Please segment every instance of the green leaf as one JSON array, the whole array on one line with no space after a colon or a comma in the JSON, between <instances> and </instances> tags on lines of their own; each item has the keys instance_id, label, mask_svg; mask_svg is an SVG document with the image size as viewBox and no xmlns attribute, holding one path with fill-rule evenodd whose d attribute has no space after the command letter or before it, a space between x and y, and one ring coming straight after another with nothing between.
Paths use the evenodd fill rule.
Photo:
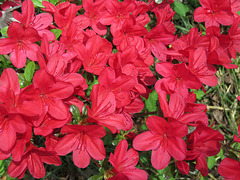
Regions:
<instances>
[{"instance_id":1,"label":"green leaf","mask_svg":"<svg viewBox=\"0 0 240 180\"><path fill-rule=\"evenodd\" d=\"M145 122L143 125L142 123L141 130L148 130L148 128Z\"/></svg>"},{"instance_id":2,"label":"green leaf","mask_svg":"<svg viewBox=\"0 0 240 180\"><path fill-rule=\"evenodd\" d=\"M32 0L33 3L35 7L45 8L44 7L42 4L42 0Z\"/></svg>"},{"instance_id":3,"label":"green leaf","mask_svg":"<svg viewBox=\"0 0 240 180\"><path fill-rule=\"evenodd\" d=\"M182 3L178 2L174 2L173 5L173 10L177 13L183 16L186 16L186 14L190 9L190 8Z\"/></svg>"},{"instance_id":4,"label":"green leaf","mask_svg":"<svg viewBox=\"0 0 240 180\"><path fill-rule=\"evenodd\" d=\"M88 180L102 180L103 179L103 175L96 175L89 177Z\"/></svg>"},{"instance_id":5,"label":"green leaf","mask_svg":"<svg viewBox=\"0 0 240 180\"><path fill-rule=\"evenodd\" d=\"M236 13L240 15L240 11L239 11Z\"/></svg>"},{"instance_id":6,"label":"green leaf","mask_svg":"<svg viewBox=\"0 0 240 180\"><path fill-rule=\"evenodd\" d=\"M217 155L217 157L220 157L222 161L224 158L224 153L222 149L222 147L220 151Z\"/></svg>"},{"instance_id":7,"label":"green leaf","mask_svg":"<svg viewBox=\"0 0 240 180\"><path fill-rule=\"evenodd\" d=\"M4 164L3 160L0 160L0 176L2 176L4 174L5 170Z\"/></svg>"},{"instance_id":8,"label":"green leaf","mask_svg":"<svg viewBox=\"0 0 240 180\"><path fill-rule=\"evenodd\" d=\"M215 163L215 156L210 156L212 157L208 157L207 161L208 167L210 170L214 167Z\"/></svg>"},{"instance_id":9,"label":"green leaf","mask_svg":"<svg viewBox=\"0 0 240 180\"><path fill-rule=\"evenodd\" d=\"M202 90L201 90L194 91L194 95L195 93L198 100L199 100L203 99L202 98L205 94Z\"/></svg>"},{"instance_id":10,"label":"green leaf","mask_svg":"<svg viewBox=\"0 0 240 180\"><path fill-rule=\"evenodd\" d=\"M55 5L60 1L58 0L47 0L50 2L54 5Z\"/></svg>"},{"instance_id":11,"label":"green leaf","mask_svg":"<svg viewBox=\"0 0 240 180\"><path fill-rule=\"evenodd\" d=\"M147 112L152 112L157 110L157 104L156 104L158 100L158 95L156 91L154 90L149 94L149 98L145 101L146 109L149 111Z\"/></svg>"},{"instance_id":12,"label":"green leaf","mask_svg":"<svg viewBox=\"0 0 240 180\"><path fill-rule=\"evenodd\" d=\"M57 40L61 34L62 32L62 30L58 29L51 29L50 31L54 33L55 35L55 39Z\"/></svg>"},{"instance_id":13,"label":"green leaf","mask_svg":"<svg viewBox=\"0 0 240 180\"><path fill-rule=\"evenodd\" d=\"M31 82L26 80L23 73L17 73L19 80L20 88L23 88L31 84Z\"/></svg>"},{"instance_id":14,"label":"green leaf","mask_svg":"<svg viewBox=\"0 0 240 180\"><path fill-rule=\"evenodd\" d=\"M58 0L43 0L46 1L52 3L54 5L55 5L60 1ZM42 1L42 0L41 0L41 1Z\"/></svg>"},{"instance_id":15,"label":"green leaf","mask_svg":"<svg viewBox=\"0 0 240 180\"><path fill-rule=\"evenodd\" d=\"M35 71L35 62L31 61L27 64L27 65L24 72L24 76L27 81L31 81L33 77L33 75Z\"/></svg>"},{"instance_id":16,"label":"green leaf","mask_svg":"<svg viewBox=\"0 0 240 180\"><path fill-rule=\"evenodd\" d=\"M76 120L80 120L80 116L81 116L79 109L76 105L71 105L70 107L70 111L72 114L74 119Z\"/></svg>"},{"instance_id":17,"label":"green leaf","mask_svg":"<svg viewBox=\"0 0 240 180\"><path fill-rule=\"evenodd\" d=\"M15 180L15 178L13 178L8 175L7 174L7 178L5 179L10 180Z\"/></svg>"},{"instance_id":18,"label":"green leaf","mask_svg":"<svg viewBox=\"0 0 240 180\"><path fill-rule=\"evenodd\" d=\"M6 27L5 27L1 29L1 33L3 36L7 36L8 37L7 31L9 26L8 26Z\"/></svg>"},{"instance_id":19,"label":"green leaf","mask_svg":"<svg viewBox=\"0 0 240 180\"><path fill-rule=\"evenodd\" d=\"M207 175L206 177L201 176L200 180L208 180L208 179Z\"/></svg>"}]
</instances>

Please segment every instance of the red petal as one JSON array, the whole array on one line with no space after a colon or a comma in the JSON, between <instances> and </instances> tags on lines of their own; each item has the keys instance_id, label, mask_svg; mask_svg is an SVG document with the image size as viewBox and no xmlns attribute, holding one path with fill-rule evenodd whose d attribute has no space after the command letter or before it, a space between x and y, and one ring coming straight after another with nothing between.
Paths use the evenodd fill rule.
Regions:
<instances>
[{"instance_id":1,"label":"red petal","mask_svg":"<svg viewBox=\"0 0 240 180\"><path fill-rule=\"evenodd\" d=\"M85 136L86 138L86 146L87 150L91 157L97 160L101 160L105 158L106 155L104 145L102 140L100 139L94 139L87 136Z\"/></svg>"},{"instance_id":2,"label":"red petal","mask_svg":"<svg viewBox=\"0 0 240 180\"><path fill-rule=\"evenodd\" d=\"M147 176L148 176L146 172L143 170L135 168L130 168L126 169L120 172L123 174L129 179L127 180L137 180L135 179L140 180L147 180Z\"/></svg>"},{"instance_id":3,"label":"red petal","mask_svg":"<svg viewBox=\"0 0 240 180\"><path fill-rule=\"evenodd\" d=\"M167 126L168 124L165 119L162 118L157 116L151 116L146 119L146 124L149 129L151 132L152 133L157 135L161 135L165 133L166 131Z\"/></svg>"},{"instance_id":4,"label":"red petal","mask_svg":"<svg viewBox=\"0 0 240 180\"><path fill-rule=\"evenodd\" d=\"M90 159L90 156L85 148L80 148L82 149L75 149L73 152L73 161L76 166L80 168L85 168L89 165L91 157Z\"/></svg>"},{"instance_id":5,"label":"red petal","mask_svg":"<svg viewBox=\"0 0 240 180\"><path fill-rule=\"evenodd\" d=\"M167 143L168 141L167 146L167 150L171 156L177 160L181 161L185 159L187 151L187 147L185 141L183 139L179 138L168 138Z\"/></svg>"},{"instance_id":6,"label":"red petal","mask_svg":"<svg viewBox=\"0 0 240 180\"><path fill-rule=\"evenodd\" d=\"M12 52L15 46L16 42L14 39L6 38L2 38L4 39L0 39L0 54L7 54Z\"/></svg>"},{"instance_id":7,"label":"red petal","mask_svg":"<svg viewBox=\"0 0 240 180\"><path fill-rule=\"evenodd\" d=\"M159 62L161 63L157 63L156 66L156 71L164 77L171 77L173 74L173 66L175 66L171 63L167 62Z\"/></svg>"},{"instance_id":8,"label":"red petal","mask_svg":"<svg viewBox=\"0 0 240 180\"><path fill-rule=\"evenodd\" d=\"M240 162L236 160L230 158L226 158L222 160L218 168L218 173L222 176L228 179L228 178L230 179L234 179L234 178L236 179L240 177L240 173L239 170L240 166Z\"/></svg>"},{"instance_id":9,"label":"red petal","mask_svg":"<svg viewBox=\"0 0 240 180\"><path fill-rule=\"evenodd\" d=\"M184 161L178 161L176 162L177 166L177 167L181 174L188 175L189 173L189 165Z\"/></svg>"},{"instance_id":10,"label":"red petal","mask_svg":"<svg viewBox=\"0 0 240 180\"><path fill-rule=\"evenodd\" d=\"M194 20L197 22L202 22L207 21L205 20L209 18L207 15L206 9L202 8L204 7L197 7L199 8L195 9L194 14Z\"/></svg>"},{"instance_id":11,"label":"red petal","mask_svg":"<svg viewBox=\"0 0 240 180\"><path fill-rule=\"evenodd\" d=\"M112 153L109 159L109 162L116 168L122 164L122 160L123 161L125 160L125 156L128 148L128 144L126 140L124 140L120 141L120 142L115 149L115 151L113 155Z\"/></svg>"},{"instance_id":12,"label":"red petal","mask_svg":"<svg viewBox=\"0 0 240 180\"><path fill-rule=\"evenodd\" d=\"M54 148L54 149L57 153L59 155L65 155L69 153L74 150L74 144L76 143L78 134L69 134L63 137L63 138L59 140Z\"/></svg>"},{"instance_id":13,"label":"red petal","mask_svg":"<svg viewBox=\"0 0 240 180\"><path fill-rule=\"evenodd\" d=\"M9 119L11 119L11 121L9 121L9 126L12 126L14 128L15 132L22 133L26 132L27 128L26 124L22 117L23 116L21 116L17 114L18 115L11 115L10 114Z\"/></svg>"},{"instance_id":14,"label":"red petal","mask_svg":"<svg viewBox=\"0 0 240 180\"><path fill-rule=\"evenodd\" d=\"M172 111L172 113L171 117L175 118L177 119L183 115L185 106L186 106L185 103L184 99L181 94L175 93L170 96L169 107Z\"/></svg>"},{"instance_id":15,"label":"red petal","mask_svg":"<svg viewBox=\"0 0 240 180\"><path fill-rule=\"evenodd\" d=\"M201 173L203 177L204 175L204 177L208 175L208 168L206 158L205 156L201 154L196 160L196 167L195 168L199 170Z\"/></svg>"},{"instance_id":16,"label":"red petal","mask_svg":"<svg viewBox=\"0 0 240 180\"><path fill-rule=\"evenodd\" d=\"M47 104L49 109L48 108L48 113L52 116L57 119L62 120L67 118L69 113L68 107L61 101L63 100L54 100L49 98L45 100L46 104Z\"/></svg>"},{"instance_id":17,"label":"red petal","mask_svg":"<svg viewBox=\"0 0 240 180\"><path fill-rule=\"evenodd\" d=\"M11 150L7 152L1 151L0 149L0 160L4 160L10 157L11 153Z\"/></svg>"},{"instance_id":18,"label":"red petal","mask_svg":"<svg viewBox=\"0 0 240 180\"><path fill-rule=\"evenodd\" d=\"M153 150L152 152L151 161L153 167L157 169L163 169L168 166L168 165L170 161L171 157L166 149L162 146L160 146L157 150Z\"/></svg>"},{"instance_id":19,"label":"red petal","mask_svg":"<svg viewBox=\"0 0 240 180\"><path fill-rule=\"evenodd\" d=\"M212 75L208 76L202 76L204 77L199 76L200 81L204 84L210 86L216 86L218 84L218 80L216 76L215 75Z\"/></svg>"},{"instance_id":20,"label":"red petal","mask_svg":"<svg viewBox=\"0 0 240 180\"><path fill-rule=\"evenodd\" d=\"M21 51L19 47L16 47L11 54L10 59L13 65L18 68L23 68L25 66L26 62L26 55L22 49Z\"/></svg>"},{"instance_id":21,"label":"red petal","mask_svg":"<svg viewBox=\"0 0 240 180\"><path fill-rule=\"evenodd\" d=\"M31 22L32 22L33 18L35 12L34 12L35 10L33 2L30 0L25 0L22 4L22 14L18 13L20 12L14 11L13 15L14 17L14 18L21 22L25 27L28 27Z\"/></svg>"},{"instance_id":22,"label":"red petal","mask_svg":"<svg viewBox=\"0 0 240 180\"><path fill-rule=\"evenodd\" d=\"M157 147L158 147L159 143L160 143L159 136L157 136L153 134L149 131L142 133L135 137L133 141L133 145L134 149L141 151L146 151L154 149Z\"/></svg>"},{"instance_id":23,"label":"red petal","mask_svg":"<svg viewBox=\"0 0 240 180\"><path fill-rule=\"evenodd\" d=\"M51 151L47 151L43 148L38 149L41 150L45 150L43 151L39 151L38 153L40 157L42 162L49 164L53 164L57 166L61 165L62 164L60 159L59 156L57 156L56 152L52 151L51 153Z\"/></svg>"},{"instance_id":24,"label":"red petal","mask_svg":"<svg viewBox=\"0 0 240 180\"><path fill-rule=\"evenodd\" d=\"M38 31L46 28L52 23L53 19L52 15L51 15L47 13L40 13L42 14L37 14L39 15L35 16L33 25L35 25L30 27L32 27ZM49 40L51 41L50 38Z\"/></svg>"},{"instance_id":25,"label":"red petal","mask_svg":"<svg viewBox=\"0 0 240 180\"><path fill-rule=\"evenodd\" d=\"M97 138L101 138L105 136L106 135L106 131L105 130L102 126L96 125L90 125L86 126L87 128L86 132L85 130L86 134L87 134L92 137Z\"/></svg>"},{"instance_id":26,"label":"red petal","mask_svg":"<svg viewBox=\"0 0 240 180\"><path fill-rule=\"evenodd\" d=\"M27 169L27 164L28 166L27 159L23 159L23 160L19 162L11 161L10 165L8 167L8 174L13 178L18 177L24 173L25 173L25 172Z\"/></svg>"},{"instance_id":27,"label":"red petal","mask_svg":"<svg viewBox=\"0 0 240 180\"><path fill-rule=\"evenodd\" d=\"M63 99L67 98L73 94L74 90L73 86L71 85L73 84L62 82L57 82L53 84L52 85L50 89L49 87L49 89L46 93L46 95L57 98L58 99Z\"/></svg>"},{"instance_id":28,"label":"red petal","mask_svg":"<svg viewBox=\"0 0 240 180\"><path fill-rule=\"evenodd\" d=\"M16 140L16 133L15 129L11 126L10 127L7 123L4 127L1 127L0 137L0 141L2 145L1 147L0 145L0 150L3 151L7 152L8 151L12 149L15 144Z\"/></svg>"},{"instance_id":29,"label":"red petal","mask_svg":"<svg viewBox=\"0 0 240 180\"><path fill-rule=\"evenodd\" d=\"M31 153L27 159L28 167L30 174L35 178L42 178L44 177L46 172L45 169L44 165L39 155L33 152L34 153Z\"/></svg>"},{"instance_id":30,"label":"red petal","mask_svg":"<svg viewBox=\"0 0 240 180\"><path fill-rule=\"evenodd\" d=\"M13 69L9 68L8 69L4 69L4 70L1 76L0 81L0 86L2 86L10 89L16 94L20 94L20 89L18 77L16 73Z\"/></svg>"},{"instance_id":31,"label":"red petal","mask_svg":"<svg viewBox=\"0 0 240 180\"><path fill-rule=\"evenodd\" d=\"M208 119L207 115L203 112L192 112L194 113L189 113L185 114L178 119L178 121L185 124L189 124L193 123L195 124L199 121L200 121L205 125L207 126L208 124Z\"/></svg>"}]
</instances>

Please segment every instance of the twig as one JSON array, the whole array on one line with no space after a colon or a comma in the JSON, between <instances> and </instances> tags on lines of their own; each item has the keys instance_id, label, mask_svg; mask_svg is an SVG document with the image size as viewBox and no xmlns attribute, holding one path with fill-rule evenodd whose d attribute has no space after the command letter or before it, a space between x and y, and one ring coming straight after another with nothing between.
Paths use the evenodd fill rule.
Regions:
<instances>
[{"instance_id":1,"label":"twig","mask_svg":"<svg viewBox=\"0 0 240 180\"><path fill-rule=\"evenodd\" d=\"M224 110L229 111L230 109L229 108L225 108L216 106L207 106L207 109L211 109Z\"/></svg>"},{"instance_id":2,"label":"twig","mask_svg":"<svg viewBox=\"0 0 240 180\"><path fill-rule=\"evenodd\" d=\"M209 173L208 175L211 179L216 180L217 180L213 175Z\"/></svg>"},{"instance_id":3,"label":"twig","mask_svg":"<svg viewBox=\"0 0 240 180\"><path fill-rule=\"evenodd\" d=\"M234 148L233 149L230 145L233 143L227 144L221 143L221 145L227 147L225 148L230 149L236 152L240 153L240 151Z\"/></svg>"}]
</instances>

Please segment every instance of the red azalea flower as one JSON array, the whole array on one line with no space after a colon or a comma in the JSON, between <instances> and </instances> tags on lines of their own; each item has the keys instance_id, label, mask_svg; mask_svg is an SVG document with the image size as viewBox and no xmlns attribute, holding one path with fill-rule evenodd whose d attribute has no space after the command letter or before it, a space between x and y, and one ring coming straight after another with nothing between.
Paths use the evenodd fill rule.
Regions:
<instances>
[{"instance_id":1,"label":"red azalea flower","mask_svg":"<svg viewBox=\"0 0 240 180\"><path fill-rule=\"evenodd\" d=\"M0 146L0 150L5 154L9 154L9 151L11 151L15 144L17 137L18 133L25 133L26 129L27 129L25 121L21 115L32 117L39 115L38 107L34 102L28 101L24 101L21 94L20 89L18 77L16 73L13 69L8 68L4 70L0 78L0 142L5 145Z\"/></svg>"},{"instance_id":2,"label":"red azalea flower","mask_svg":"<svg viewBox=\"0 0 240 180\"><path fill-rule=\"evenodd\" d=\"M54 19L56 23L56 24L62 31L61 35L65 36L67 31L70 27L70 26L77 14L77 12L82 8L81 4L80 6L78 6L75 4L67 2L62 2L64 3L61 3L57 6L53 8L55 8L54 13ZM45 3L46 4L48 4L46 1Z\"/></svg>"},{"instance_id":3,"label":"red azalea flower","mask_svg":"<svg viewBox=\"0 0 240 180\"><path fill-rule=\"evenodd\" d=\"M107 89L98 84L93 86L90 98L92 102L91 110L87 105L89 119L88 120L104 126L111 130L113 134L114 133L118 130L123 129L125 126L124 122L125 120L124 116L121 114L117 114L116 111L116 102L114 94Z\"/></svg>"},{"instance_id":4,"label":"red azalea flower","mask_svg":"<svg viewBox=\"0 0 240 180\"><path fill-rule=\"evenodd\" d=\"M106 10L104 11L103 11L100 21L103 25L111 25L111 32L113 35L116 31L121 29L123 24L127 19L131 19L130 14L131 13L133 12L136 7L136 5L130 0L125 0L127 1L120 2L117 0L106 0L105 3Z\"/></svg>"},{"instance_id":5,"label":"red azalea flower","mask_svg":"<svg viewBox=\"0 0 240 180\"><path fill-rule=\"evenodd\" d=\"M187 151L187 155L185 160L196 160L196 168L200 171L203 176L207 176L208 174L208 168L206 158L207 157L213 156L218 154L220 150L221 146L220 142L218 141L222 141L224 140L224 136L216 130L211 129L213 128L208 127L201 123L199 123L195 131L189 135L186 137L188 137L187 142L188 146L186 147L190 150Z\"/></svg>"},{"instance_id":6,"label":"red azalea flower","mask_svg":"<svg viewBox=\"0 0 240 180\"><path fill-rule=\"evenodd\" d=\"M114 68L106 67L100 74L98 80L100 85L104 87L114 94L116 101L116 106L117 108L121 108L131 103L131 97L130 90L132 90L136 84L137 82L137 80L136 79L131 77L132 76L123 75L116 77Z\"/></svg>"},{"instance_id":7,"label":"red azalea flower","mask_svg":"<svg viewBox=\"0 0 240 180\"><path fill-rule=\"evenodd\" d=\"M50 26L53 20L53 18L50 14L46 13L41 13L35 16L35 10L33 2L30 0L25 0L22 4L22 14L17 11L14 11L13 13L13 17L21 23L22 23L24 28L26 28L31 27L35 29L41 37L45 33L51 41L55 40L55 36L52 32L47 29L46 28Z\"/></svg>"},{"instance_id":8,"label":"red azalea flower","mask_svg":"<svg viewBox=\"0 0 240 180\"><path fill-rule=\"evenodd\" d=\"M112 32L113 36L113 44L120 48L117 49L126 49L130 44L133 38L137 36L139 37L144 36L149 32L147 30L143 25L139 24L135 24L132 19L128 19L127 21L126 19L122 25L121 29L115 30L117 31Z\"/></svg>"},{"instance_id":9,"label":"red azalea flower","mask_svg":"<svg viewBox=\"0 0 240 180\"><path fill-rule=\"evenodd\" d=\"M169 162L170 162L171 156L177 160L181 161L185 159L187 151L186 144L182 137L188 134L187 127L182 124L177 122L178 121L174 121L167 123L165 119L157 116L151 116L146 119L146 124L150 131L145 132L137 136L133 141L133 147L137 150L143 151L147 151L152 150L151 162L153 167L157 169L162 169L168 166Z\"/></svg>"},{"instance_id":10,"label":"red azalea flower","mask_svg":"<svg viewBox=\"0 0 240 180\"><path fill-rule=\"evenodd\" d=\"M168 45L172 43L175 39L175 38L174 34L168 31L162 24L158 24L158 25L151 29L151 31L143 38L150 42L150 48L155 57L160 61L166 61L167 59L167 55L164 53L168 50L167 49L166 45Z\"/></svg>"},{"instance_id":11,"label":"red azalea flower","mask_svg":"<svg viewBox=\"0 0 240 180\"><path fill-rule=\"evenodd\" d=\"M199 1L202 6L202 7L197 8L194 12L194 20L198 22L205 22L205 26L206 28L212 26L219 26L219 24L221 24L227 26L232 24L233 22L233 14L231 11L231 5L230 0L199 0Z\"/></svg>"},{"instance_id":12,"label":"red azalea flower","mask_svg":"<svg viewBox=\"0 0 240 180\"><path fill-rule=\"evenodd\" d=\"M177 64L173 64L169 62L161 62L156 64L156 71L164 77L165 78L159 79L155 85L155 88L158 93L164 89L161 89L161 84L163 83L166 88L167 86L167 90L172 93L172 92L181 93L185 98L188 94L188 89L200 89L202 85L202 84L195 75L190 72L185 63Z\"/></svg>"},{"instance_id":13,"label":"red azalea flower","mask_svg":"<svg viewBox=\"0 0 240 180\"><path fill-rule=\"evenodd\" d=\"M9 37L10 38L6 38L0 39L0 54L7 54L11 53L10 59L14 66L18 68L21 68L25 66L27 56L30 60L36 61L37 60L36 56L36 52L39 48L40 47L36 44L33 43L36 42L40 40L40 37L35 29L31 28L31 27L24 29L20 23L16 22L12 22L9 27L7 33Z\"/></svg>"},{"instance_id":14,"label":"red azalea flower","mask_svg":"<svg viewBox=\"0 0 240 180\"><path fill-rule=\"evenodd\" d=\"M122 140L118 145L115 150L114 154L111 153L109 158L109 162L113 165L114 168L110 171L108 173L110 176L107 180L121 180L119 179L126 180L124 179L132 180L136 179L141 180L147 180L147 174L146 172L134 167L137 165L139 158L139 156L137 152L132 148L128 150L127 151L128 145L128 144L126 140ZM110 173L111 171L114 175L115 176L111 177L112 174Z\"/></svg>"},{"instance_id":15,"label":"red azalea flower","mask_svg":"<svg viewBox=\"0 0 240 180\"><path fill-rule=\"evenodd\" d=\"M184 112L186 107L186 104L184 99L182 95L178 93L175 93L170 96L169 104L167 101L167 96L166 92L162 91L163 92L158 93L159 101L162 111L165 117L169 118L170 121L175 120L176 120L181 123L187 125L194 126L198 125L196 123L200 121L201 122L206 125L208 125L208 118L206 114L207 113L202 112L202 107L200 106L196 107L195 111L194 112L186 113Z\"/></svg>"},{"instance_id":16,"label":"red azalea flower","mask_svg":"<svg viewBox=\"0 0 240 180\"><path fill-rule=\"evenodd\" d=\"M73 161L76 166L80 168L84 168L88 166L90 162L91 157L97 160L101 160L105 158L106 155L104 146L103 142L100 138L104 137L106 133L104 128L100 126L96 125L89 125L85 126L79 125L65 125L61 130L62 134L66 134L63 138L58 141L54 148L58 155L65 155L73 151Z\"/></svg>"},{"instance_id":17,"label":"red azalea flower","mask_svg":"<svg viewBox=\"0 0 240 180\"><path fill-rule=\"evenodd\" d=\"M81 43L74 45L74 48L77 53L80 60L82 60L83 65L85 70L96 75L99 75L101 71L105 68L108 60L112 55L112 44L110 43L105 39L104 39L97 35L90 37L87 41L85 45L84 45Z\"/></svg>"},{"instance_id":18,"label":"red azalea flower","mask_svg":"<svg viewBox=\"0 0 240 180\"><path fill-rule=\"evenodd\" d=\"M69 110L65 103L64 104L63 100L66 99L72 95L74 91L74 88L71 83L69 83L57 80L55 77L47 73L45 69L39 69L34 75L33 80L33 84L30 85L23 89L23 95L25 99L37 102L39 105L39 109L42 109L42 113L41 118L36 121L32 121L34 125L35 126L39 126L47 112L54 118L61 120L63 120L67 119L69 114Z\"/></svg>"},{"instance_id":19,"label":"red azalea flower","mask_svg":"<svg viewBox=\"0 0 240 180\"><path fill-rule=\"evenodd\" d=\"M76 17L76 18L80 17L82 18L86 18L83 20L88 21L84 23L87 23L89 27L90 25L94 31L95 32L100 35L105 35L107 32L107 27L104 25L100 23L99 19L100 19L102 15L102 11L105 9L104 6L104 0L87 0L82 2L85 13L81 16Z\"/></svg>"},{"instance_id":20,"label":"red azalea flower","mask_svg":"<svg viewBox=\"0 0 240 180\"><path fill-rule=\"evenodd\" d=\"M216 86L218 82L218 80L215 74L217 70L216 69L213 65L209 64L207 64L207 53L205 49L201 47L195 50L191 50L189 54L189 70L204 84L210 86Z\"/></svg>"},{"instance_id":21,"label":"red azalea flower","mask_svg":"<svg viewBox=\"0 0 240 180\"><path fill-rule=\"evenodd\" d=\"M25 151L22 157L21 161L12 161L9 166L8 169L8 174L12 177L16 177L19 179L23 178L27 169L29 169L30 174L35 178L43 178L45 175L45 170L43 162L47 163L48 164L53 164L57 166L61 165L61 161L59 157L57 156L55 152L51 151L47 151L46 149L42 147L38 148L31 143L29 142Z\"/></svg>"}]
</instances>

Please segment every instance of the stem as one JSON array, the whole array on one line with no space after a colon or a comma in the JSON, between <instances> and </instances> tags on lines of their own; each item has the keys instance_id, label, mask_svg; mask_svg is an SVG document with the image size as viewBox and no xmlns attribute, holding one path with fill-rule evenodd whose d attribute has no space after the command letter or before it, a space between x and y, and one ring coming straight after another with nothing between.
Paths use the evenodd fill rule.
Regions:
<instances>
[{"instance_id":1,"label":"stem","mask_svg":"<svg viewBox=\"0 0 240 180\"><path fill-rule=\"evenodd\" d=\"M221 143L221 145L227 147L225 148L230 149L236 152L240 153L240 150L238 150L230 146L230 145L234 143L234 142L229 144L225 144Z\"/></svg>"},{"instance_id":2,"label":"stem","mask_svg":"<svg viewBox=\"0 0 240 180\"><path fill-rule=\"evenodd\" d=\"M211 179L216 180L217 180L213 175L209 173L208 175Z\"/></svg>"}]
</instances>

